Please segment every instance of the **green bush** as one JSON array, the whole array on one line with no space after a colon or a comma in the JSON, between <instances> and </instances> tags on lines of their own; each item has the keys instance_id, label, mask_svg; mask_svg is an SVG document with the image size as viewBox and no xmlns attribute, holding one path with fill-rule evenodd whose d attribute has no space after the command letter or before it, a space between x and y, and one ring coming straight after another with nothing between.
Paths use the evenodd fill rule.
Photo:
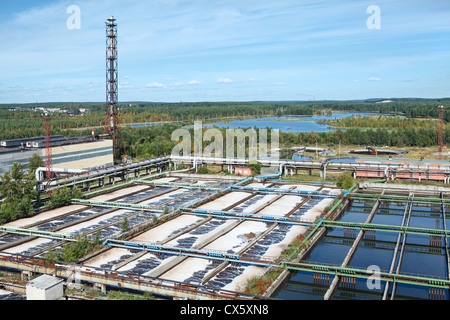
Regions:
<instances>
[{"instance_id":1,"label":"green bush","mask_svg":"<svg viewBox=\"0 0 450 320\"><path fill-rule=\"evenodd\" d=\"M340 188L347 189L351 188L354 182L354 180L351 173L345 173L341 175L340 175L337 182L337 186Z\"/></svg>"},{"instance_id":2,"label":"green bush","mask_svg":"<svg viewBox=\"0 0 450 320\"><path fill-rule=\"evenodd\" d=\"M252 171L253 175L257 175L261 174L261 167L260 163L255 163L257 164L249 164L248 166Z\"/></svg>"},{"instance_id":3,"label":"green bush","mask_svg":"<svg viewBox=\"0 0 450 320\"><path fill-rule=\"evenodd\" d=\"M200 166L197 171L197 173L202 174L208 174L210 173L209 169L205 166Z\"/></svg>"},{"instance_id":4,"label":"green bush","mask_svg":"<svg viewBox=\"0 0 450 320\"><path fill-rule=\"evenodd\" d=\"M129 222L127 217L124 217L121 225L121 229L122 233L125 233L129 231L130 229L130 227Z\"/></svg>"},{"instance_id":5,"label":"green bush","mask_svg":"<svg viewBox=\"0 0 450 320\"><path fill-rule=\"evenodd\" d=\"M76 263L77 261L91 252L95 249L95 247L101 244L100 237L99 233L97 232L94 240L89 240L85 234L77 235L75 242L71 242L67 244L63 247L61 251L50 251L46 256L47 259L65 262L70 263Z\"/></svg>"},{"instance_id":6,"label":"green bush","mask_svg":"<svg viewBox=\"0 0 450 320\"><path fill-rule=\"evenodd\" d=\"M64 206L71 204L73 198L74 199L80 198L82 197L82 193L78 188L74 188L64 187L63 188L57 189L53 194L50 200L49 201L49 207L52 208L56 208Z\"/></svg>"}]
</instances>

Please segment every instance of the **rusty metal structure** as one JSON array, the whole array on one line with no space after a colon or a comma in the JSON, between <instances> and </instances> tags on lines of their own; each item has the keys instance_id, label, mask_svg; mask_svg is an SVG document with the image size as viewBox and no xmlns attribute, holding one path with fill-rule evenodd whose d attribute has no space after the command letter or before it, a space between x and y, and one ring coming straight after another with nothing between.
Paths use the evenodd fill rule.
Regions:
<instances>
[{"instance_id":1,"label":"rusty metal structure","mask_svg":"<svg viewBox=\"0 0 450 320\"><path fill-rule=\"evenodd\" d=\"M113 141L114 159L120 158L120 155L127 157L126 155L120 123L118 111L118 56L117 33L117 26L116 19L112 16L106 21L106 95L107 107L105 125L105 134L109 134L109 135ZM122 148L123 153L119 154Z\"/></svg>"}]
</instances>

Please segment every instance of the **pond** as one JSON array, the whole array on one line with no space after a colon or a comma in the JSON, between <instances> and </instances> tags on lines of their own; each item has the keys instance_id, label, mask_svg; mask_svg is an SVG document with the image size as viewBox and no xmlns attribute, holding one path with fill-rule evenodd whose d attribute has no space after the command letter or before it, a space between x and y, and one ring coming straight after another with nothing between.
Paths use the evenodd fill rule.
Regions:
<instances>
[{"instance_id":1,"label":"pond","mask_svg":"<svg viewBox=\"0 0 450 320\"><path fill-rule=\"evenodd\" d=\"M254 128L263 129L268 127L270 128L277 129L283 132L323 132L334 131L337 129L331 128L325 124L320 124L316 123L316 120L326 119L331 120L355 116L360 116L365 117L378 114L372 113L345 112L341 113L335 113L331 115L297 116L270 117L266 118L257 118L238 120L227 122L219 122L209 123L206 125L213 125L222 128L228 128L232 129L241 128Z\"/></svg>"}]
</instances>

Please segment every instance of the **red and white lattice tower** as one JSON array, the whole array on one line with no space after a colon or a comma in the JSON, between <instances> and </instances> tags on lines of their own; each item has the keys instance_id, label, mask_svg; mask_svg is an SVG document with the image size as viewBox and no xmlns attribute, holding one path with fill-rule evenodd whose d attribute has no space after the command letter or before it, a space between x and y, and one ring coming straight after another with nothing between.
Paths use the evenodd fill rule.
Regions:
<instances>
[{"instance_id":1,"label":"red and white lattice tower","mask_svg":"<svg viewBox=\"0 0 450 320\"><path fill-rule=\"evenodd\" d=\"M47 169L46 174L46 178L47 180L51 180L53 176L52 167L52 157L51 136L51 118L50 116L46 116L44 117L45 125L45 140L46 160L46 167Z\"/></svg>"},{"instance_id":2,"label":"red and white lattice tower","mask_svg":"<svg viewBox=\"0 0 450 320\"><path fill-rule=\"evenodd\" d=\"M443 140L443 124L444 108L443 106L439 106L438 109L439 116L438 133L438 159L441 160L442 158Z\"/></svg>"},{"instance_id":3,"label":"red and white lattice tower","mask_svg":"<svg viewBox=\"0 0 450 320\"><path fill-rule=\"evenodd\" d=\"M105 134L109 134L113 142L114 159L120 159L120 150L122 149L123 153L121 155L126 157L126 153L122 134L118 112L118 57L117 34L117 26L116 19L112 16L106 21L106 95L107 107L105 125Z\"/></svg>"}]
</instances>

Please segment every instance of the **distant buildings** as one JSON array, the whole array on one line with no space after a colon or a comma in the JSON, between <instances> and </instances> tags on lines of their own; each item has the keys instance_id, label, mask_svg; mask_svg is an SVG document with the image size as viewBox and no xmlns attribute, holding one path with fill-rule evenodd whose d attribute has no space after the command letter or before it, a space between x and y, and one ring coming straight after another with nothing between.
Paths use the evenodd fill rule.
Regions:
<instances>
[{"instance_id":1,"label":"distant buildings","mask_svg":"<svg viewBox=\"0 0 450 320\"><path fill-rule=\"evenodd\" d=\"M382 101L375 102L378 104L379 103L390 103L394 101L392 100L384 100Z\"/></svg>"},{"instance_id":2,"label":"distant buildings","mask_svg":"<svg viewBox=\"0 0 450 320\"><path fill-rule=\"evenodd\" d=\"M235 169L235 173L236 175L247 176L251 176L253 174L252 169L251 169L247 167L236 167Z\"/></svg>"},{"instance_id":3,"label":"distant buildings","mask_svg":"<svg viewBox=\"0 0 450 320\"><path fill-rule=\"evenodd\" d=\"M50 108L38 107L34 108L30 108L18 106L19 107L11 108L10 107L9 111L18 112L26 112L24 111L33 112L39 112L46 115L58 113L64 113L72 117L76 115L78 110L78 114L84 115L84 114L89 112L89 109L85 108L80 108L76 111L72 109Z\"/></svg>"},{"instance_id":4,"label":"distant buildings","mask_svg":"<svg viewBox=\"0 0 450 320\"><path fill-rule=\"evenodd\" d=\"M52 136L51 142L52 164L54 168L69 169L93 169L99 167L113 165L114 161L113 156L113 145L112 140L98 140L91 136L68 138L60 136ZM24 169L28 169L28 162L29 158L36 154L42 158L45 163L46 159L45 137L32 137L34 138L17 139L0 141L0 174L10 171L14 161L23 164Z\"/></svg>"}]
</instances>

